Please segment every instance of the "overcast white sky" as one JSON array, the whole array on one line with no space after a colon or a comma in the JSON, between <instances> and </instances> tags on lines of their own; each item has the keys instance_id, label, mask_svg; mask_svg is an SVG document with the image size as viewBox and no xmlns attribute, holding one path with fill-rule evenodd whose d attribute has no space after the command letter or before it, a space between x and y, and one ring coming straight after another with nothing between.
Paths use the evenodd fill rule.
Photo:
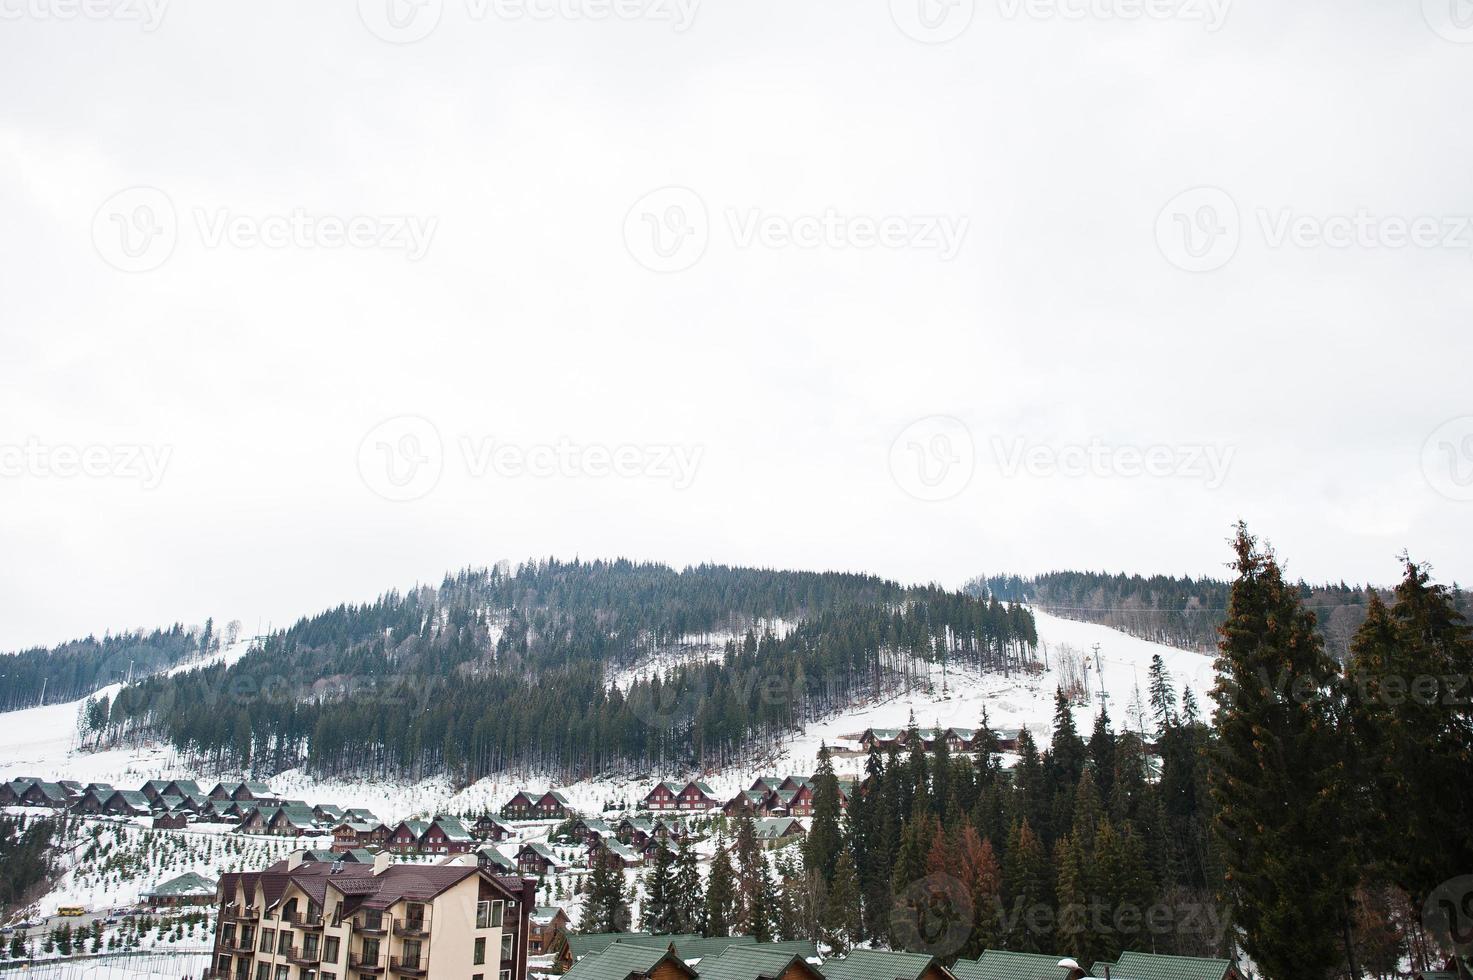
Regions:
<instances>
[{"instance_id":1,"label":"overcast white sky","mask_svg":"<svg viewBox=\"0 0 1473 980\"><path fill-rule=\"evenodd\" d=\"M1472 580L1473 323L1473 7L1465 0L1148 0L1095 0L683 0L363 0L172 0L0 0L0 596L0 650L124 627L241 618L250 629L498 559L553 555L853 569L957 585L977 572L1075 568L1222 575L1231 523L1242 516L1305 578L1392 581L1404 547L1446 579Z\"/></svg>"}]
</instances>

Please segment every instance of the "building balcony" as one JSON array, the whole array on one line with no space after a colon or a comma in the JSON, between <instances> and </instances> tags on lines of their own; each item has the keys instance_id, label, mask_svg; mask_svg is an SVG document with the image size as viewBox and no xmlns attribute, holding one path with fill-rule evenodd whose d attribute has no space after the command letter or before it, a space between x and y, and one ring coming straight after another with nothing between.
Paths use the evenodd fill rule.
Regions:
<instances>
[{"instance_id":1,"label":"building balcony","mask_svg":"<svg viewBox=\"0 0 1473 980\"><path fill-rule=\"evenodd\" d=\"M396 935L411 937L428 937L430 930L430 921L428 916L407 918L394 918L394 928Z\"/></svg>"},{"instance_id":2,"label":"building balcony","mask_svg":"<svg viewBox=\"0 0 1473 980\"><path fill-rule=\"evenodd\" d=\"M288 948L284 955L289 962L301 965L315 965L321 961L321 953L320 948L308 950L293 946Z\"/></svg>"},{"instance_id":3,"label":"building balcony","mask_svg":"<svg viewBox=\"0 0 1473 980\"><path fill-rule=\"evenodd\" d=\"M409 958L393 957L391 961L391 971L396 974L416 977L425 976L427 972L427 960L421 957Z\"/></svg>"},{"instance_id":4,"label":"building balcony","mask_svg":"<svg viewBox=\"0 0 1473 980\"><path fill-rule=\"evenodd\" d=\"M324 919L320 913L297 913L289 918L289 922L296 928L311 931L317 931L324 928Z\"/></svg>"},{"instance_id":5,"label":"building balcony","mask_svg":"<svg viewBox=\"0 0 1473 980\"><path fill-rule=\"evenodd\" d=\"M227 920L240 921L255 921L258 917L260 911L252 906L225 906L221 916Z\"/></svg>"},{"instance_id":6,"label":"building balcony","mask_svg":"<svg viewBox=\"0 0 1473 980\"><path fill-rule=\"evenodd\" d=\"M236 955L250 956L254 954L254 939L234 938L222 941L221 947L223 951Z\"/></svg>"},{"instance_id":7,"label":"building balcony","mask_svg":"<svg viewBox=\"0 0 1473 980\"><path fill-rule=\"evenodd\" d=\"M371 919L364 916L355 916L352 921L352 927L354 932L370 936L386 936L391 919L385 915L375 919Z\"/></svg>"},{"instance_id":8,"label":"building balcony","mask_svg":"<svg viewBox=\"0 0 1473 980\"><path fill-rule=\"evenodd\" d=\"M360 973L381 973L385 970L384 959L382 955L374 959L368 959L357 953L350 952L348 959L350 968Z\"/></svg>"}]
</instances>

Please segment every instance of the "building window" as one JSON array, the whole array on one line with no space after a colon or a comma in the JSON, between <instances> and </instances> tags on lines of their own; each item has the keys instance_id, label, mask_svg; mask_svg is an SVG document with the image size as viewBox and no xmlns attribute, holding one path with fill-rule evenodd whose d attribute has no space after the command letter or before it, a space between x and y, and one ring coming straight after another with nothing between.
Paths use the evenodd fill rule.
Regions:
<instances>
[{"instance_id":1,"label":"building window","mask_svg":"<svg viewBox=\"0 0 1473 980\"><path fill-rule=\"evenodd\" d=\"M277 949L278 953L285 954L291 949L291 945L292 933L288 930L281 930L278 936L278 944Z\"/></svg>"},{"instance_id":2,"label":"building window","mask_svg":"<svg viewBox=\"0 0 1473 980\"><path fill-rule=\"evenodd\" d=\"M256 980L269 980L269 965L264 963L257 964L256 973Z\"/></svg>"},{"instance_id":3,"label":"building window","mask_svg":"<svg viewBox=\"0 0 1473 980\"><path fill-rule=\"evenodd\" d=\"M323 960L336 963L340 957L340 939L337 937L328 937L324 940L323 947ZM327 975L325 973L322 977L326 980Z\"/></svg>"},{"instance_id":4,"label":"building window","mask_svg":"<svg viewBox=\"0 0 1473 980\"><path fill-rule=\"evenodd\" d=\"M483 938L476 938L474 944L473 965L481 965L485 963L485 954L486 940Z\"/></svg>"},{"instance_id":5,"label":"building window","mask_svg":"<svg viewBox=\"0 0 1473 980\"><path fill-rule=\"evenodd\" d=\"M499 980L511 980L511 975L512 975L510 970L501 970L499 976Z\"/></svg>"},{"instance_id":6,"label":"building window","mask_svg":"<svg viewBox=\"0 0 1473 980\"><path fill-rule=\"evenodd\" d=\"M289 980L289 968L285 965L278 965L275 970L275 980Z\"/></svg>"},{"instance_id":7,"label":"building window","mask_svg":"<svg viewBox=\"0 0 1473 980\"><path fill-rule=\"evenodd\" d=\"M513 956L513 938L511 935L503 934L501 942L501 959L504 961L511 960Z\"/></svg>"},{"instance_id":8,"label":"building window","mask_svg":"<svg viewBox=\"0 0 1473 980\"><path fill-rule=\"evenodd\" d=\"M275 949L275 943L276 935L274 929L262 929L261 934L260 951L269 954Z\"/></svg>"}]
</instances>

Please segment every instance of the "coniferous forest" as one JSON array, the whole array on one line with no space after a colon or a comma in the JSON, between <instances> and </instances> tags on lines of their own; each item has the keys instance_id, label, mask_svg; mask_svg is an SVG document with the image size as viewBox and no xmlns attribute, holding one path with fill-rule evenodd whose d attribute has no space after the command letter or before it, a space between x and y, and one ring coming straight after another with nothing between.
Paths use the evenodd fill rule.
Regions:
<instances>
[{"instance_id":1,"label":"coniferous forest","mask_svg":"<svg viewBox=\"0 0 1473 980\"><path fill-rule=\"evenodd\" d=\"M634 767L646 770L714 766L750 756L753 747L867 696L912 684L916 661L941 660L1005 673L1028 665L1037 642L1031 614L1019 607L932 587L908 588L873 577L702 566L679 571L654 563L550 561L449 576L437 587L388 594L369 605L339 607L274 634L237 662L136 683L87 713L98 745L156 736L217 771L241 769L264 775L302 764L320 776L371 775L414 779L441 772L465 783L497 771L534 770L570 780ZM726 638L717 651L612 685L611 675L681 641L719 632Z\"/></svg>"},{"instance_id":2,"label":"coniferous forest","mask_svg":"<svg viewBox=\"0 0 1473 980\"><path fill-rule=\"evenodd\" d=\"M1208 652L1216 649L1230 599L1231 583L1225 580L1157 575L1148 576L1071 571L1058 571L1027 578L1014 575L981 576L967 585L972 594L995 597L1002 601L1026 603L1066 618L1098 623L1140 638L1180 648ZM1332 655L1343 661L1349 654L1351 641L1367 614L1369 594L1375 593L1385 602L1391 591L1339 583L1318 585L1299 581L1293 585L1303 607L1316 613L1316 627ZM1450 600L1465 616L1473 613L1473 597L1453 586Z\"/></svg>"}]
</instances>

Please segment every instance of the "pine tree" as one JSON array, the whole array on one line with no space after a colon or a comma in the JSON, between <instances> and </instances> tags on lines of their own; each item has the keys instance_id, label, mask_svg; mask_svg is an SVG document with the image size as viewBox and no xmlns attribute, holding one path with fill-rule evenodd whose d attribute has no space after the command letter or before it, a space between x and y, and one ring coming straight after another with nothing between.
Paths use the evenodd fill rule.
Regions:
<instances>
[{"instance_id":1,"label":"pine tree","mask_svg":"<svg viewBox=\"0 0 1473 980\"><path fill-rule=\"evenodd\" d=\"M1216 814L1215 829L1226 867L1225 891L1233 906L1249 953L1269 980L1307 980L1326 976L1338 956L1345 904L1356 877L1347 844L1338 836L1347 784L1346 750L1340 729L1344 691L1335 663L1326 655L1312 614L1303 609L1297 590L1285 583L1272 553L1263 552L1241 524L1236 539L1236 571L1218 659L1217 716L1218 739L1210 776Z\"/></svg>"},{"instance_id":2,"label":"pine tree","mask_svg":"<svg viewBox=\"0 0 1473 980\"><path fill-rule=\"evenodd\" d=\"M1431 584L1428 571L1408 559L1390 610L1372 595L1366 619L1354 638L1348 671L1359 764L1370 790L1369 820L1362 827L1365 847L1382 861L1384 872L1421 906L1438 886L1473 866L1473 732L1473 701L1466 687L1473 676L1473 631L1458 610L1453 593L1445 586ZM1473 976L1473 968L1465 961L1458 965L1464 975Z\"/></svg>"},{"instance_id":3,"label":"pine tree","mask_svg":"<svg viewBox=\"0 0 1473 980\"><path fill-rule=\"evenodd\" d=\"M598 854L592 862L589 878L589 891L585 902L582 921L582 931L599 933L628 931L631 919L628 903L624 889L623 873L617 858L604 854Z\"/></svg>"},{"instance_id":4,"label":"pine tree","mask_svg":"<svg viewBox=\"0 0 1473 980\"><path fill-rule=\"evenodd\" d=\"M836 953L841 955L849 950L860 934L860 900L858 882L850 848L843 847L838 857L832 884L828 891L823 920L823 939Z\"/></svg>"},{"instance_id":5,"label":"pine tree","mask_svg":"<svg viewBox=\"0 0 1473 980\"><path fill-rule=\"evenodd\" d=\"M674 888L674 858L668 847L657 847L653 863L646 871L644 877L644 898L641 908L641 929L657 935L666 935L679 931L680 919Z\"/></svg>"},{"instance_id":6,"label":"pine tree","mask_svg":"<svg viewBox=\"0 0 1473 980\"><path fill-rule=\"evenodd\" d=\"M673 905L676 920L672 931L683 934L702 933L705 907L705 902L702 883L697 864L697 856L686 841L681 841L676 855L675 866Z\"/></svg>"},{"instance_id":7,"label":"pine tree","mask_svg":"<svg viewBox=\"0 0 1473 980\"><path fill-rule=\"evenodd\" d=\"M814 798L812 823L804 842L804 858L807 869L820 875L826 884L832 880L841 844L839 824L839 787L827 746L821 745L818 755L818 766L814 779Z\"/></svg>"},{"instance_id":8,"label":"pine tree","mask_svg":"<svg viewBox=\"0 0 1473 980\"><path fill-rule=\"evenodd\" d=\"M737 916L737 902L734 872L728 850L718 838L717 845L708 881L703 933L707 936L722 937L729 935L731 927Z\"/></svg>"},{"instance_id":9,"label":"pine tree","mask_svg":"<svg viewBox=\"0 0 1473 980\"><path fill-rule=\"evenodd\" d=\"M1042 914L1055 909L1052 887L1052 866L1042 842L1025 820L1011 830L1003 866L1003 893L1007 948L1023 952L1044 952L1053 948L1053 937Z\"/></svg>"},{"instance_id":10,"label":"pine tree","mask_svg":"<svg viewBox=\"0 0 1473 980\"><path fill-rule=\"evenodd\" d=\"M1148 673L1149 679L1148 686L1150 706L1157 725L1158 734L1176 723L1176 709L1175 692L1171 685L1171 679L1160 653L1154 653L1152 658Z\"/></svg>"}]
</instances>

